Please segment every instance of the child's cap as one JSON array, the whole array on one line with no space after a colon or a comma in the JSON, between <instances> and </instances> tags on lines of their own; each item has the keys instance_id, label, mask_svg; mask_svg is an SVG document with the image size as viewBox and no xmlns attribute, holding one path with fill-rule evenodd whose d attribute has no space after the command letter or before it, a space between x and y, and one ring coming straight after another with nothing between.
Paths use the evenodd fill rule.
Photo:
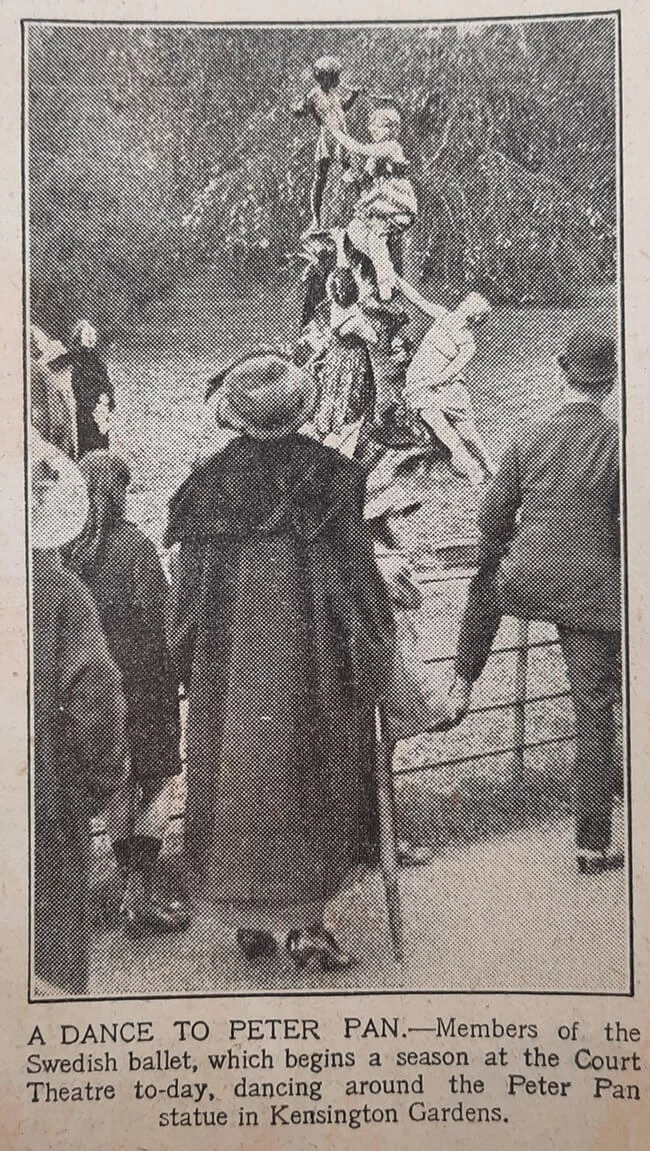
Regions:
<instances>
[{"instance_id":1,"label":"child's cap","mask_svg":"<svg viewBox=\"0 0 650 1151\"><path fill-rule=\"evenodd\" d=\"M322 56L316 60L313 66L314 75L317 77L324 74L340 75L342 69L342 65L340 59L334 56Z\"/></svg>"},{"instance_id":2,"label":"child's cap","mask_svg":"<svg viewBox=\"0 0 650 1151\"><path fill-rule=\"evenodd\" d=\"M486 317L491 313L492 309L490 304L486 298L476 291L472 291L460 302L456 309L456 315L463 318L474 317Z\"/></svg>"}]
</instances>

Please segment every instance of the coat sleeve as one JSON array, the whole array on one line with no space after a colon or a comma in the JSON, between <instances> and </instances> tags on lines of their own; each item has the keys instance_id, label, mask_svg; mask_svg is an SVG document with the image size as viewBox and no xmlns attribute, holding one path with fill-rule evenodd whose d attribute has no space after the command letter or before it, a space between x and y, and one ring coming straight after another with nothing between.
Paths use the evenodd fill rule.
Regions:
<instances>
[{"instance_id":1,"label":"coat sleeve","mask_svg":"<svg viewBox=\"0 0 650 1151\"><path fill-rule=\"evenodd\" d=\"M152 612L157 615L163 608L167 597L169 586L156 547L152 541L143 536L134 559L134 601L143 612Z\"/></svg>"},{"instance_id":2,"label":"coat sleeve","mask_svg":"<svg viewBox=\"0 0 650 1151\"><path fill-rule=\"evenodd\" d=\"M132 607L134 636L138 637L140 648L137 663L135 693L142 700L160 701L160 693L164 690L164 695L177 696L177 679L171 663L166 637L165 616L169 591L169 585L155 546L152 541L142 536L134 558ZM142 668L148 669L148 674L143 677Z\"/></svg>"},{"instance_id":3,"label":"coat sleeve","mask_svg":"<svg viewBox=\"0 0 650 1151\"><path fill-rule=\"evenodd\" d=\"M350 638L356 650L357 663L364 694L374 697L381 693L392 664L395 639L395 621L388 589L377 565L372 536L363 514L365 499L365 477L363 473L355 477L336 522L337 547L342 578L349 591L349 595L354 609L349 628Z\"/></svg>"},{"instance_id":4,"label":"coat sleeve","mask_svg":"<svg viewBox=\"0 0 650 1151\"><path fill-rule=\"evenodd\" d=\"M64 744L70 761L86 776L91 803L97 811L103 806L120 784L125 771L125 705L119 671L110 656L96 606L90 592L79 582L78 587L70 585L64 599L59 658L59 706L61 714Z\"/></svg>"},{"instance_id":5,"label":"coat sleeve","mask_svg":"<svg viewBox=\"0 0 650 1151\"><path fill-rule=\"evenodd\" d=\"M113 411L116 405L114 385L107 368L105 364L102 363L102 371L105 386L104 389L108 397L109 403L109 410Z\"/></svg>"},{"instance_id":6,"label":"coat sleeve","mask_svg":"<svg viewBox=\"0 0 650 1151\"><path fill-rule=\"evenodd\" d=\"M167 637L171 658L179 680L188 690L198 626L199 599L201 578L201 554L199 544L191 539L184 539L180 544L178 552L172 559L172 574L171 587L166 606L166 625Z\"/></svg>"},{"instance_id":7,"label":"coat sleeve","mask_svg":"<svg viewBox=\"0 0 650 1151\"><path fill-rule=\"evenodd\" d=\"M498 563L515 530L517 513L521 503L518 450L516 444L511 444L505 453L499 468L486 492L478 512L477 521L481 535L479 559L481 563Z\"/></svg>"},{"instance_id":8,"label":"coat sleeve","mask_svg":"<svg viewBox=\"0 0 650 1151\"><path fill-rule=\"evenodd\" d=\"M48 362L47 366L52 372L56 373L64 371L70 368L73 363L73 358L69 352L65 352Z\"/></svg>"}]
</instances>

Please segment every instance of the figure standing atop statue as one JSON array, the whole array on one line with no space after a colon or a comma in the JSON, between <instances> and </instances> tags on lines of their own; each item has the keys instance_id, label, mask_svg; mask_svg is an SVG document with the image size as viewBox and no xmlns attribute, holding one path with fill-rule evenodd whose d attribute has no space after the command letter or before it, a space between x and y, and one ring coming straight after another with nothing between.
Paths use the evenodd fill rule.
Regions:
<instances>
[{"instance_id":1,"label":"figure standing atop statue","mask_svg":"<svg viewBox=\"0 0 650 1151\"><path fill-rule=\"evenodd\" d=\"M327 128L332 127L343 133L347 132L346 112L350 110L363 89L358 87L344 87L340 82L342 66L340 60L333 56L322 56L313 64L313 72L316 83L293 110L296 116L312 115L320 127L315 153L315 168L310 200L312 215L312 222L307 232L320 231L323 198L332 161L339 161L344 171L344 178L351 182L354 177L349 153L327 134Z\"/></svg>"}]
</instances>

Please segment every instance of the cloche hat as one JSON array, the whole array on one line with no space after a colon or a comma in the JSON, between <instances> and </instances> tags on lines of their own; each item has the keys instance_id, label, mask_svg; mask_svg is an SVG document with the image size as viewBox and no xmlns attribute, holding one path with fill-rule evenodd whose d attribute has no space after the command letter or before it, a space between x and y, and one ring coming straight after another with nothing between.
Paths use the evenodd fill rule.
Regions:
<instances>
[{"instance_id":1,"label":"cloche hat","mask_svg":"<svg viewBox=\"0 0 650 1151\"><path fill-rule=\"evenodd\" d=\"M71 459L42 437L36 430L32 428L30 449L31 461L31 546L37 550L58 549L73 541L83 530L89 512L89 499L85 481L79 469Z\"/></svg>"},{"instance_id":2,"label":"cloche hat","mask_svg":"<svg viewBox=\"0 0 650 1151\"><path fill-rule=\"evenodd\" d=\"M257 439L275 439L296 431L312 417L317 401L317 386L312 376L285 357L266 352L261 354L253 354L221 372L208 384L208 396L215 393L215 413L218 422L246 433Z\"/></svg>"}]
</instances>

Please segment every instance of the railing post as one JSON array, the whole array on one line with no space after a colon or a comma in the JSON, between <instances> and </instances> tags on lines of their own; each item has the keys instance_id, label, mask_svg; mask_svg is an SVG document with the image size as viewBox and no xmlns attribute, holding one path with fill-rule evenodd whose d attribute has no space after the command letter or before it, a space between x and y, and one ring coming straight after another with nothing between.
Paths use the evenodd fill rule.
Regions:
<instances>
[{"instance_id":1,"label":"railing post","mask_svg":"<svg viewBox=\"0 0 650 1151\"><path fill-rule=\"evenodd\" d=\"M524 747L526 740L526 708L527 686L529 621L517 619L516 628L516 643L517 647L515 668L513 710L513 738L512 775L514 786L518 789L523 788L524 778Z\"/></svg>"}]
</instances>

